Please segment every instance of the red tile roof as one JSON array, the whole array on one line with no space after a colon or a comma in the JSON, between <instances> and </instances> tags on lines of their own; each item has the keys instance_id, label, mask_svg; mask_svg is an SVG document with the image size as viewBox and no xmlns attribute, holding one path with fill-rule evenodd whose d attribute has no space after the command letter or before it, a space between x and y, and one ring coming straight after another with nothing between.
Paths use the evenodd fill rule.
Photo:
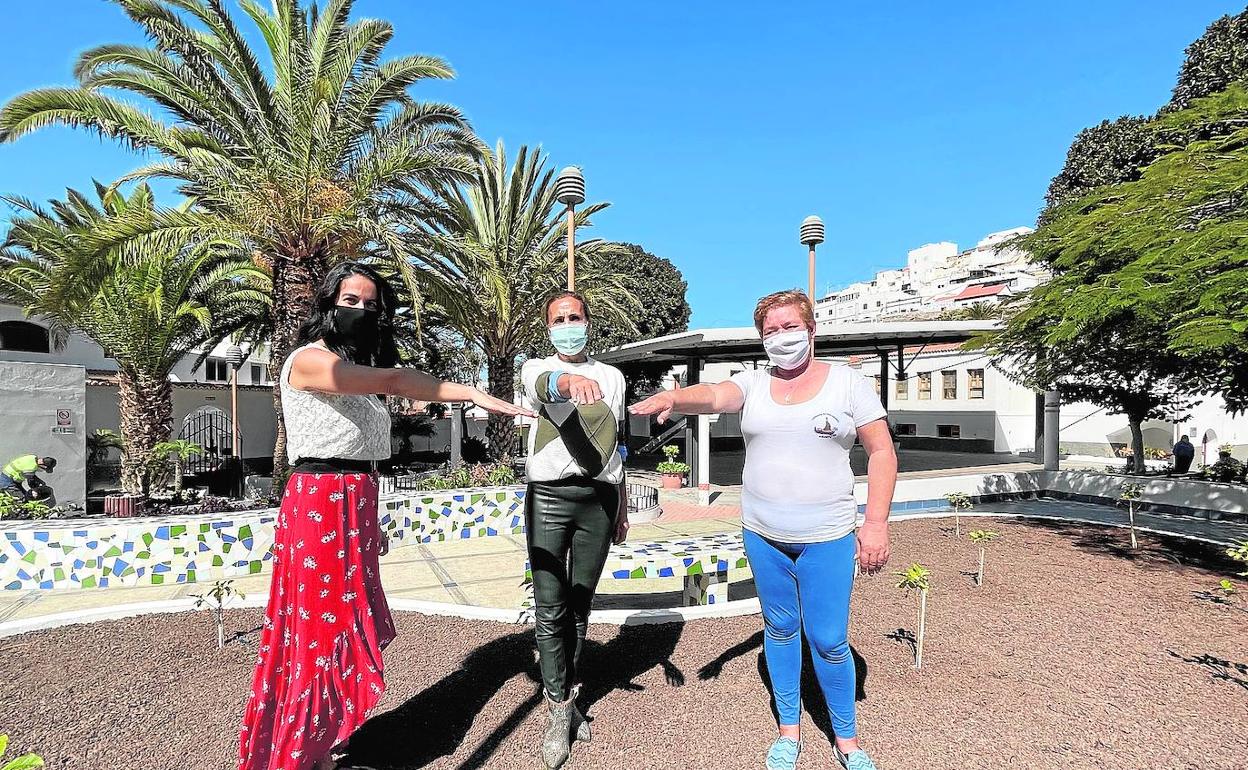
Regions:
<instances>
[{"instance_id":1,"label":"red tile roof","mask_svg":"<svg viewBox=\"0 0 1248 770\"><path fill-rule=\"evenodd\" d=\"M956 301L999 295L1006 287L1006 283L998 283L996 284L991 284L971 285L966 287L959 293L951 298Z\"/></svg>"}]
</instances>

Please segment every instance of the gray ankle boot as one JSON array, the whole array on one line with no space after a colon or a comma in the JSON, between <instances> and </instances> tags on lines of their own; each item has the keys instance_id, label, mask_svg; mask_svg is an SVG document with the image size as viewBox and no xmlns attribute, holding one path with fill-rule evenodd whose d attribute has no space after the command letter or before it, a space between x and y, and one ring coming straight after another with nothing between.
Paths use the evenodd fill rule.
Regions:
<instances>
[{"instance_id":1,"label":"gray ankle boot","mask_svg":"<svg viewBox=\"0 0 1248 770\"><path fill-rule=\"evenodd\" d=\"M571 725L575 740L583 742L589 742L593 739L590 724L575 702L579 695L580 689L580 684L574 687L569 695L569 700L572 701L572 718Z\"/></svg>"},{"instance_id":2,"label":"gray ankle boot","mask_svg":"<svg viewBox=\"0 0 1248 770\"><path fill-rule=\"evenodd\" d=\"M575 689L566 700L560 702L551 698L549 694L545 693L548 711L548 722L541 747L542 757L548 770L557 770L569 759L573 714L575 707L573 700L575 693Z\"/></svg>"}]
</instances>

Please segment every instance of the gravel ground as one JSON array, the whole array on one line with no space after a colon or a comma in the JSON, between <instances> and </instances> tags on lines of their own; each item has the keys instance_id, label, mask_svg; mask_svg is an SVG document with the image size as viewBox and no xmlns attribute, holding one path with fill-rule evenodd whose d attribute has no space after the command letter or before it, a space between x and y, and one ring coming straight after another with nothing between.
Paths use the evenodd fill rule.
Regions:
<instances>
[{"instance_id":1,"label":"gravel ground","mask_svg":"<svg viewBox=\"0 0 1248 770\"><path fill-rule=\"evenodd\" d=\"M915 627L915 599L894 588L890 576L867 577L856 586L851 642L868 665L859 711L860 733L883 770L907 768L1245 768L1248 764L1248 651L1244 644L1248 613L1198 597L1230 569L1213 548L1143 535L1141 554L1125 551L1126 532L1087 527L975 519L1002 534L991 547L985 586L973 586L976 549L953 536L949 521L909 521L894 526L894 567L918 560L933 570L924 668L916 672L906 634ZM208 614L165 615L63 628L0 640L1 730L11 733L14 750L38 750L53 770L108 767L141 770L232 768L238 724L254 658L260 612L236 611L226 617L236 638L218 652ZM648 626L594 626L587 654L586 695L596 740L576 748L568 770L689 767L758 768L775 728L763 679L759 617ZM531 628L398 614L400 637L386 653L388 690L375 717L352 738L351 762L375 768L536 768L541 722ZM800 767L834 767L816 689L807 685L806 745Z\"/></svg>"}]
</instances>

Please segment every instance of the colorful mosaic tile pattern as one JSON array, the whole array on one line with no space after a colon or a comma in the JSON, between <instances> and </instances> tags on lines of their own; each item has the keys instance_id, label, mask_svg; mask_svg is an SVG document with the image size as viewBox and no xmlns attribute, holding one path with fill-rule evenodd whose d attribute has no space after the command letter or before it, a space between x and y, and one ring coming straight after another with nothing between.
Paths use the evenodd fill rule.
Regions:
<instances>
[{"instance_id":1,"label":"colorful mosaic tile pattern","mask_svg":"<svg viewBox=\"0 0 1248 770\"><path fill-rule=\"evenodd\" d=\"M657 578L683 578L683 599L685 606L715 604L727 601L727 583L749 576L741 532L682 537L672 540L629 543L611 547L603 577L620 580L637 580ZM526 560L525 579L531 583L532 577L530 566ZM525 608L532 608L531 600L525 603Z\"/></svg>"},{"instance_id":2,"label":"colorful mosaic tile pattern","mask_svg":"<svg viewBox=\"0 0 1248 770\"><path fill-rule=\"evenodd\" d=\"M524 500L526 492L522 486L443 493L428 493L399 498L383 498L380 505L380 519L383 530L391 537L392 545L440 542L498 535L503 533L524 534Z\"/></svg>"},{"instance_id":3,"label":"colorful mosaic tile pattern","mask_svg":"<svg viewBox=\"0 0 1248 770\"><path fill-rule=\"evenodd\" d=\"M6 590L94 588L202 582L261 573L273 556L275 510L234 514L218 520L184 516L132 519L103 519L70 521L6 522L0 527L0 587ZM425 543L523 532L524 487L507 488L422 494L400 497L382 497L380 522L395 543Z\"/></svg>"},{"instance_id":4,"label":"colorful mosaic tile pattern","mask_svg":"<svg viewBox=\"0 0 1248 770\"><path fill-rule=\"evenodd\" d=\"M616 579L636 579L686 576L720 572L748 567L740 531L688 537L663 541L631 543L613 547L608 560L608 575Z\"/></svg>"}]
</instances>

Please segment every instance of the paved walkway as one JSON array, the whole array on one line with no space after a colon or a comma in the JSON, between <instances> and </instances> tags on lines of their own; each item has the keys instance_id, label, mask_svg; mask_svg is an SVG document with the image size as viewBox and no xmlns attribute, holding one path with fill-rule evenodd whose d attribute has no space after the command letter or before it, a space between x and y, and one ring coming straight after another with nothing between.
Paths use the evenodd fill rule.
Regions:
<instances>
[{"instance_id":1,"label":"paved walkway","mask_svg":"<svg viewBox=\"0 0 1248 770\"><path fill-rule=\"evenodd\" d=\"M382 559L382 575L388 597L486 607L517 608L527 598L523 581L525 546L521 536L500 536L398 548ZM0 591L0 623L121 605L182 599L208 589L206 584L52 591ZM663 493L664 514L654 522L633 526L630 541L641 542L740 531L739 493L730 488L713 490L717 495L710 506L698 506L696 489ZM979 505L971 514L979 516L1001 515L1056 519L1064 518L1123 527L1128 522L1125 510L1107 506L1069 501L1025 500ZM1136 515L1137 528L1229 543L1248 540L1248 525L1163 514L1140 513ZM235 579L233 585L253 601L263 601L268 591L269 575L265 574ZM640 588L636 580L602 580L600 593L637 593ZM898 520L932 512L912 512L895 516Z\"/></svg>"}]
</instances>

